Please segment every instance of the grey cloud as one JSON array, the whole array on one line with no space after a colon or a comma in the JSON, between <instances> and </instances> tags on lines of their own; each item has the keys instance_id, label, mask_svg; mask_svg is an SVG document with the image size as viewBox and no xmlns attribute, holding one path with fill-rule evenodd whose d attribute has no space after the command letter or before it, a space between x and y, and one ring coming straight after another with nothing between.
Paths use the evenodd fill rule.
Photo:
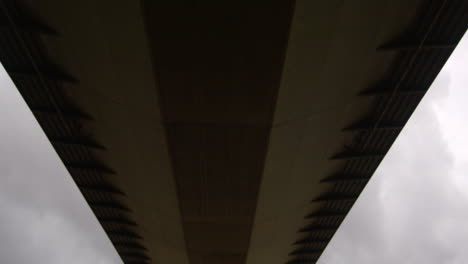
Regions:
<instances>
[{"instance_id":1,"label":"grey cloud","mask_svg":"<svg viewBox=\"0 0 468 264\"><path fill-rule=\"evenodd\" d=\"M67 172L35 120L4 71L0 69L0 123L3 124L0 128L0 170L2 174L0 178L0 259L2 263L37 263L58 264L67 263L74 264L93 263L102 264L121 263L120 259Z\"/></svg>"},{"instance_id":2,"label":"grey cloud","mask_svg":"<svg viewBox=\"0 0 468 264\"><path fill-rule=\"evenodd\" d=\"M468 145L453 145L453 133L460 135L463 131L449 131L450 127L443 126L440 117L450 116L449 111L458 110L458 119L450 120L458 125L467 111L466 105L458 104L458 109L454 106L447 110L447 106L453 104L455 100L460 100L460 96L454 99L450 95L455 92L460 92L465 101L468 93L465 89L466 82L454 83L455 78L465 78L443 70L440 75L381 165L320 260L319 264L358 263L362 264L373 263L423 263L434 264L446 263L457 264L466 263L468 252L465 247L468 240L468 229L466 225L468 218L468 198L466 186L460 186L460 179L466 178L466 172L468 168L468 157L462 157L463 163L457 162L461 152L456 149L468 147ZM466 68L466 60L462 61L458 60L456 65L448 62L448 68ZM460 48L468 52L468 38ZM468 133L468 126L464 125L464 130Z\"/></svg>"}]
</instances>

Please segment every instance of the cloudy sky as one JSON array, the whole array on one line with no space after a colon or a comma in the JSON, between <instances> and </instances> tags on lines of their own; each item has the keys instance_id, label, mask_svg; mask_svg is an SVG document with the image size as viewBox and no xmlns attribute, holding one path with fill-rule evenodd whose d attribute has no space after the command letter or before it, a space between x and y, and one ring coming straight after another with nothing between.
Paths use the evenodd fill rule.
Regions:
<instances>
[{"instance_id":1,"label":"cloudy sky","mask_svg":"<svg viewBox=\"0 0 468 264\"><path fill-rule=\"evenodd\" d=\"M368 185L320 259L319 264L376 264L396 264L418 263L433 264L468 264L468 112L468 33L463 39L426 95Z\"/></svg>"},{"instance_id":2,"label":"cloudy sky","mask_svg":"<svg viewBox=\"0 0 468 264\"><path fill-rule=\"evenodd\" d=\"M21 97L2 67L0 66L0 224L0 263L11 264L26 264L30 263L43 264L108 264L121 263L120 259L112 246L64 167Z\"/></svg>"},{"instance_id":3,"label":"cloudy sky","mask_svg":"<svg viewBox=\"0 0 468 264\"><path fill-rule=\"evenodd\" d=\"M468 175L468 123L466 117L468 113L468 37L465 37L439 76L358 201L320 260L320 264L416 263L437 264L450 264L467 263L468 255ZM0 196L0 263L95 264L122 263L66 171L15 88L0 66Z\"/></svg>"}]
</instances>

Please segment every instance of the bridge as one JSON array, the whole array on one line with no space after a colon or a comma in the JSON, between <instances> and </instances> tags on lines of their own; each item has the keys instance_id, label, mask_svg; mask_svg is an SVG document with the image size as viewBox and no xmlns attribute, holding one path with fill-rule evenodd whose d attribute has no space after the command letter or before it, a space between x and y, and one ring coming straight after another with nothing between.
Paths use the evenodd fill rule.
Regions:
<instances>
[{"instance_id":1,"label":"bridge","mask_svg":"<svg viewBox=\"0 0 468 264\"><path fill-rule=\"evenodd\" d=\"M129 263L215 264L272 263L307 264L316 262L468 27L468 2L464 0L324 1L303 0L245 1L140 1L102 0L60 1L56 0L28 1L0 0L0 59L124 262Z\"/></svg>"}]
</instances>

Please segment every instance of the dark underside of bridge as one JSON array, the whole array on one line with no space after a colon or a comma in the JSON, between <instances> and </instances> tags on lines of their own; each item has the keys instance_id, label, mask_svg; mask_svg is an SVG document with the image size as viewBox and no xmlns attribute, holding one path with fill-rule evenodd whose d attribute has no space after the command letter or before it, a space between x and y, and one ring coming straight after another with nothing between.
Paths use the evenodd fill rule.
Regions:
<instances>
[{"instance_id":1,"label":"dark underside of bridge","mask_svg":"<svg viewBox=\"0 0 468 264\"><path fill-rule=\"evenodd\" d=\"M228 3L221 1L208 1L204 3L191 3L181 10L180 5L166 1L147 1L144 6L147 28L155 60L155 74L158 78L161 105L174 174L179 196L183 229L190 263L245 263L264 163L267 152L270 129L272 125L276 99L283 64L292 9L291 1L273 1L267 5L250 1Z\"/></svg>"},{"instance_id":2,"label":"dark underside of bridge","mask_svg":"<svg viewBox=\"0 0 468 264\"><path fill-rule=\"evenodd\" d=\"M109 1L16 1L0 0L0 60L21 93L125 263L227 264L260 263L315 263L462 36L468 25L468 0L334 1Z\"/></svg>"}]
</instances>

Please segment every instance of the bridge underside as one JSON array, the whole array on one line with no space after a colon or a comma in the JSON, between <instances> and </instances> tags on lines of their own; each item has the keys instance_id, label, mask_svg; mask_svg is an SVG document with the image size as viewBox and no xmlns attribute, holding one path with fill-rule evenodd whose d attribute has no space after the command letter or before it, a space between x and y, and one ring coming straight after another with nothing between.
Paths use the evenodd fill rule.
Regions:
<instances>
[{"instance_id":1,"label":"bridge underside","mask_svg":"<svg viewBox=\"0 0 468 264\"><path fill-rule=\"evenodd\" d=\"M406 0L388 1L309 1L237 1L230 3L219 1L46 1L6 1L2 2L0 59L35 115L125 263L157 263L192 264L315 263L468 26L468 2L463 0L445 1Z\"/></svg>"}]
</instances>

